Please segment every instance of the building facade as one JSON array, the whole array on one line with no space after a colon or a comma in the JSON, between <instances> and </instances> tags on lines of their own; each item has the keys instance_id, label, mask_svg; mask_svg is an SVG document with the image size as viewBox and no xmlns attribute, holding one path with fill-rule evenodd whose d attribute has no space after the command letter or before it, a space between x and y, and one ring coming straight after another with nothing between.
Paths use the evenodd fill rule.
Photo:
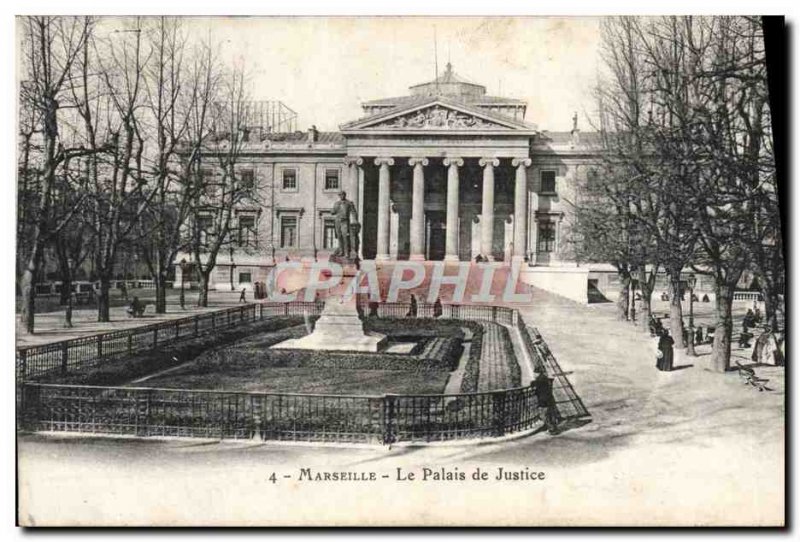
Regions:
<instances>
[{"instance_id":1,"label":"building facade","mask_svg":"<svg viewBox=\"0 0 800 542\"><path fill-rule=\"evenodd\" d=\"M340 126L340 132L319 132L313 127L306 132L268 133L243 143L236 174L251 181L257 193L236 208L230 247L218 256L211 287L240 289L265 280L275 263L287 260L310 262L328 259L336 246L331 210L342 189L355 204L361 226L360 258L380 262L403 260L475 261L477 257L503 265L518 262L523 265L523 280L584 301L590 272L597 272L576 264L568 242L569 216L581 183L590 179L598 160L597 134L580 132L575 116L571 132L549 133L526 121L526 103L520 100L486 95L486 88L456 75L448 63L446 71L435 80L410 87L408 96L363 102L364 116Z\"/></svg>"}]
</instances>

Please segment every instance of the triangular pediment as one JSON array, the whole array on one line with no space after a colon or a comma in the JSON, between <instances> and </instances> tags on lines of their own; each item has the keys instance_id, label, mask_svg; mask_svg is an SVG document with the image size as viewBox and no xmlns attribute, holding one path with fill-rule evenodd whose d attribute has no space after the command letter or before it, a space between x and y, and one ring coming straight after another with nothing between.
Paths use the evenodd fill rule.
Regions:
<instances>
[{"instance_id":1,"label":"triangular pediment","mask_svg":"<svg viewBox=\"0 0 800 542\"><path fill-rule=\"evenodd\" d=\"M401 107L340 126L343 131L357 130L362 131L418 131L423 130L442 131L528 131L535 128L522 122L489 113L476 108L460 104L454 104L440 99L436 99L432 101L408 107Z\"/></svg>"}]
</instances>

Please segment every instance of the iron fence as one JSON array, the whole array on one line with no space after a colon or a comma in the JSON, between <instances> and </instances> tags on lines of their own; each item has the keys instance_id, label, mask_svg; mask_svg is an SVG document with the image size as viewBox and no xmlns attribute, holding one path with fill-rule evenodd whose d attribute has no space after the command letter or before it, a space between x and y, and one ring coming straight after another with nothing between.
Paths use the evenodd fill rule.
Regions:
<instances>
[{"instance_id":1,"label":"iron fence","mask_svg":"<svg viewBox=\"0 0 800 542\"><path fill-rule=\"evenodd\" d=\"M295 301L286 303L262 303L250 304L134 328L109 332L41 345L18 348L16 352L17 381L32 379L53 374L65 375L73 370L98 364L103 361L142 353L190 337L195 337L205 332L231 328L239 324L262 320L266 317L287 316L320 316L324 307L323 301ZM476 321L491 321L510 325L516 320L516 311L510 308L493 306L443 305L438 309L431 304L419 304L416 317L433 317L439 312L440 317ZM363 314L377 316L381 318L403 318L410 315L411 307L410 303L371 303L360 299L359 307Z\"/></svg>"},{"instance_id":2,"label":"iron fence","mask_svg":"<svg viewBox=\"0 0 800 542\"><path fill-rule=\"evenodd\" d=\"M235 325L280 316L318 316L324 308L322 301L252 304L163 323L18 350L18 374L26 379L18 388L20 427L34 431L57 431L144 436L173 436L210 438L380 443L425 442L501 436L531 429L542 423L533 386L488 392L444 395L405 395L355 396L265 393L45 384L30 381L31 377L55 371L63 372L105 359L137 353L210 330L230 328ZM556 406L564 419L585 416L589 414L536 329L528 326L517 310L504 307L418 304L416 316L495 322L518 327L524 346L538 371L545 370L552 379ZM380 318L403 318L410 315L410 303L384 303L376 305L358 303L365 315L371 311Z\"/></svg>"},{"instance_id":3,"label":"iron fence","mask_svg":"<svg viewBox=\"0 0 800 542\"><path fill-rule=\"evenodd\" d=\"M17 381L31 379L55 373L65 375L76 369L94 365L106 360L137 354L186 338L195 337L204 332L229 328L238 324L251 322L265 318L263 306L255 303L226 309L129 329L115 331L40 345L18 348L16 352L16 363Z\"/></svg>"},{"instance_id":4,"label":"iron fence","mask_svg":"<svg viewBox=\"0 0 800 542\"><path fill-rule=\"evenodd\" d=\"M534 363L537 372L544 371L552 380L552 388L556 406L562 419L576 419L589 417L590 415L582 400L578 395L539 332L535 327L525 325L524 321L520 316L518 326L523 338L524 345Z\"/></svg>"},{"instance_id":5,"label":"iron fence","mask_svg":"<svg viewBox=\"0 0 800 542\"><path fill-rule=\"evenodd\" d=\"M405 396L401 395L357 396L290 394L61 385L27 382L22 385L20 426L25 430L127 435L143 437L160 436L291 441L381 443L426 442L485 437L497 437L534 428L540 423L535 394L531 387L472 394Z\"/></svg>"}]
</instances>

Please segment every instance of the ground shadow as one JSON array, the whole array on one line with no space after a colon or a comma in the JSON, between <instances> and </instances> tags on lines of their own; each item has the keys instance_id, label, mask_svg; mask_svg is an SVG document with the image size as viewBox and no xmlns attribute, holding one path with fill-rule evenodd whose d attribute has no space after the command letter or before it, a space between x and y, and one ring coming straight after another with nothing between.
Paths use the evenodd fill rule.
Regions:
<instances>
[{"instance_id":1,"label":"ground shadow","mask_svg":"<svg viewBox=\"0 0 800 542\"><path fill-rule=\"evenodd\" d=\"M692 364L686 364L684 365L674 366L672 369L673 372L690 368L695 366Z\"/></svg>"}]
</instances>

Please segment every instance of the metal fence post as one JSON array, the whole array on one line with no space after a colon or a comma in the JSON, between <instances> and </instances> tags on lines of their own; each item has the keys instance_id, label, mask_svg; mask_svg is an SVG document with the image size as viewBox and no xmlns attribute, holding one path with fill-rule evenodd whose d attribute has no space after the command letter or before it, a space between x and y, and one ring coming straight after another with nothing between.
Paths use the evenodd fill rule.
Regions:
<instances>
[{"instance_id":1,"label":"metal fence post","mask_svg":"<svg viewBox=\"0 0 800 542\"><path fill-rule=\"evenodd\" d=\"M68 342L62 342L62 352L61 367L61 371L62 375L66 375L68 370L68 346L69 348Z\"/></svg>"},{"instance_id":2,"label":"metal fence post","mask_svg":"<svg viewBox=\"0 0 800 542\"><path fill-rule=\"evenodd\" d=\"M102 358L103 352L103 335L98 335L97 338L97 355L98 359Z\"/></svg>"},{"instance_id":3,"label":"metal fence post","mask_svg":"<svg viewBox=\"0 0 800 542\"><path fill-rule=\"evenodd\" d=\"M505 433L506 409L506 391L500 391L492 394L493 416L494 436L503 436Z\"/></svg>"},{"instance_id":4,"label":"metal fence post","mask_svg":"<svg viewBox=\"0 0 800 542\"><path fill-rule=\"evenodd\" d=\"M27 370L27 349L23 349L19 351L20 358L21 368L22 379L24 380L26 376Z\"/></svg>"},{"instance_id":5,"label":"metal fence post","mask_svg":"<svg viewBox=\"0 0 800 542\"><path fill-rule=\"evenodd\" d=\"M133 333L129 333L127 336L127 346L128 354L130 355L132 352L132 341Z\"/></svg>"},{"instance_id":6,"label":"metal fence post","mask_svg":"<svg viewBox=\"0 0 800 542\"><path fill-rule=\"evenodd\" d=\"M198 315L195 315L194 318L194 334L196 337L199 333L199 319Z\"/></svg>"},{"instance_id":7,"label":"metal fence post","mask_svg":"<svg viewBox=\"0 0 800 542\"><path fill-rule=\"evenodd\" d=\"M395 442L395 402L396 398L392 395L384 395L383 398L384 423L382 439L383 439L383 444L390 446Z\"/></svg>"}]
</instances>

